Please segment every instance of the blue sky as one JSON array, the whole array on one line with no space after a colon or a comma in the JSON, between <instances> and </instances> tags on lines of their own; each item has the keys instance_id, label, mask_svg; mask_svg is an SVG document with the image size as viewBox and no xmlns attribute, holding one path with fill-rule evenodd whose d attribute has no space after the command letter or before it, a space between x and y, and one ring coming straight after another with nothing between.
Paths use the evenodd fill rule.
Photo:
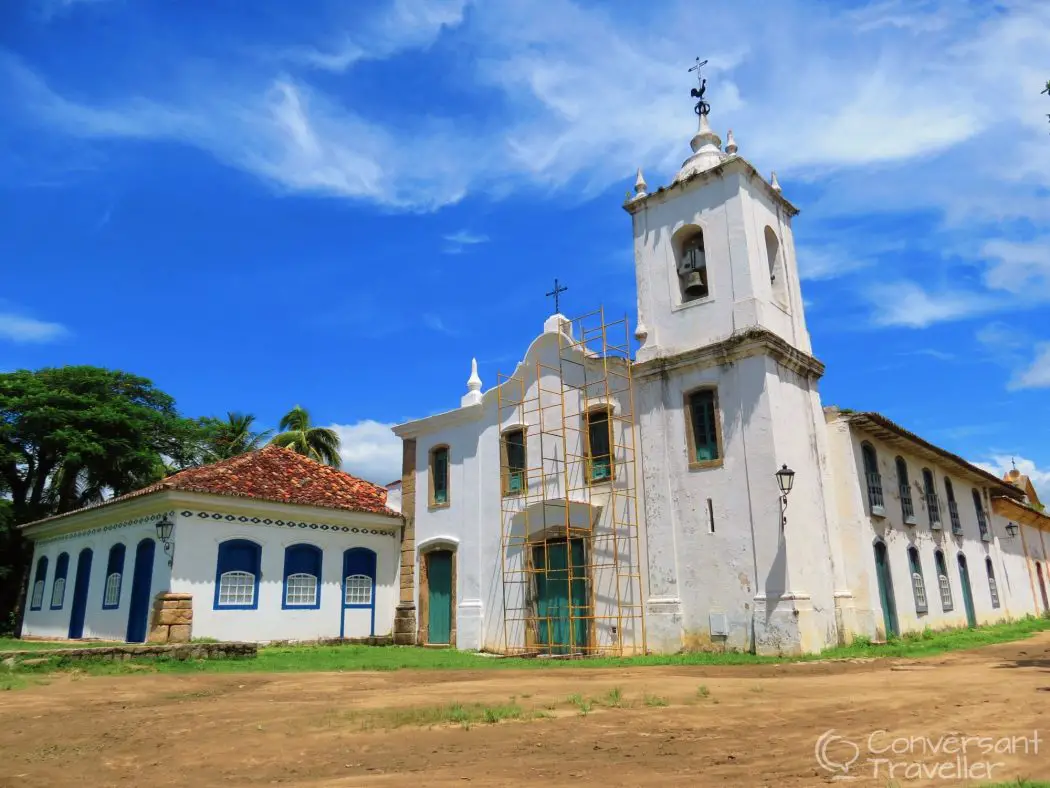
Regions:
<instances>
[{"instance_id":1,"label":"blue sky","mask_svg":"<svg viewBox=\"0 0 1050 788\"><path fill-rule=\"evenodd\" d=\"M803 210L794 225L814 350L828 366L821 390L825 404L880 411L945 447L999 470L1013 457L1047 489L1050 480L1050 242L1050 101L1038 93L1050 74L1050 5L1040 1L881 0L835 4L781 0L720 7L673 0L639 3L556 0L380 0L303 2L218 0L20 0L0 5L0 370L80 362L116 367L151 377L189 416L247 410L268 426L298 402L320 423L340 425L348 468L383 482L398 475L400 451L388 425L457 406L474 355L487 387L513 366L551 309L544 295L555 275L568 285L563 312L635 313L630 220L620 205L639 165L651 186L668 182L686 155L694 124L686 70L697 54L707 58L713 126L734 131L742 154L764 172L776 170L786 195Z\"/></svg>"}]
</instances>

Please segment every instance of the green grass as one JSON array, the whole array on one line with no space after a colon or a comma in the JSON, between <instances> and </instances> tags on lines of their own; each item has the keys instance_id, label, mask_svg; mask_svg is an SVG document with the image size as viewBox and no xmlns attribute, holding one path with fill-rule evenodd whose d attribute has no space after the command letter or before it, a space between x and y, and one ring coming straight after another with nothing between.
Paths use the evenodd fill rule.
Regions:
<instances>
[{"instance_id":1,"label":"green grass","mask_svg":"<svg viewBox=\"0 0 1050 788\"><path fill-rule=\"evenodd\" d=\"M84 642L66 641L51 642L17 639L19 638L0 637L0 651L42 651L60 649L104 647L126 645L122 643L95 641Z\"/></svg>"},{"instance_id":2,"label":"green grass","mask_svg":"<svg viewBox=\"0 0 1050 788\"><path fill-rule=\"evenodd\" d=\"M1011 782L1005 782L990 784L982 784L979 788L1050 788L1050 781L1041 781L1023 780L1019 779Z\"/></svg>"},{"instance_id":3,"label":"green grass","mask_svg":"<svg viewBox=\"0 0 1050 788\"><path fill-rule=\"evenodd\" d=\"M824 659L894 657L918 658L931 656L949 651L1023 639L1050 628L1050 618L1031 618L979 628L909 634L885 644L876 645L862 639L847 647L830 649L820 654L794 658L761 656L736 652L707 652L566 660L488 657L452 649L434 650L408 646L296 645L261 647L255 659L176 660L169 657L138 657L131 663L102 660L65 660L60 649L86 644L45 643L7 639L0 640L0 650L37 650L47 652L48 662L38 665L19 665L14 671L19 674L43 673L72 668L89 675L110 675L134 673L149 670L166 673L267 673L296 672L387 671L404 669L457 670L545 669L662 666L745 665Z\"/></svg>"},{"instance_id":4,"label":"green grass","mask_svg":"<svg viewBox=\"0 0 1050 788\"><path fill-rule=\"evenodd\" d=\"M523 719L527 716L521 706L515 703L492 705L451 703L433 706L395 709L379 711L356 712L345 716L349 721L359 723L363 731L378 728L423 727L446 724L457 724L467 728L476 723L494 724L511 719Z\"/></svg>"}]
</instances>

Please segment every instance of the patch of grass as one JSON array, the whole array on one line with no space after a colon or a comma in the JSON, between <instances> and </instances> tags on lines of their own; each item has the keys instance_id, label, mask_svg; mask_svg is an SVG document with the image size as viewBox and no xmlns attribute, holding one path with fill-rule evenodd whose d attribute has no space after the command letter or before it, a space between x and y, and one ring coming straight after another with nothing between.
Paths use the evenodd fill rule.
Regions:
<instances>
[{"instance_id":1,"label":"patch of grass","mask_svg":"<svg viewBox=\"0 0 1050 788\"><path fill-rule=\"evenodd\" d=\"M615 687L610 690L606 694L601 700L602 705L609 707L621 707L623 704L623 698L621 689L619 687Z\"/></svg>"},{"instance_id":2,"label":"patch of grass","mask_svg":"<svg viewBox=\"0 0 1050 788\"><path fill-rule=\"evenodd\" d=\"M83 642L73 641L46 641L24 640L18 638L0 637L0 651L44 651L60 649L83 648L100 648L126 644L122 643L99 641L87 641Z\"/></svg>"},{"instance_id":3,"label":"patch of grass","mask_svg":"<svg viewBox=\"0 0 1050 788\"><path fill-rule=\"evenodd\" d=\"M979 788L1050 788L1050 781L1038 781L1019 779L1012 782L1005 782L990 784L982 784Z\"/></svg>"},{"instance_id":4,"label":"patch of grass","mask_svg":"<svg viewBox=\"0 0 1050 788\"><path fill-rule=\"evenodd\" d=\"M351 714L349 719L359 721L363 729L413 727L426 727L445 724L457 724L467 728L476 723L496 724L504 720L525 718L525 711L515 703L492 705L451 703L437 706L406 708L374 712L364 712Z\"/></svg>"},{"instance_id":5,"label":"patch of grass","mask_svg":"<svg viewBox=\"0 0 1050 788\"><path fill-rule=\"evenodd\" d=\"M709 688L705 685L700 685L697 690L697 697L705 699L710 696L710 692Z\"/></svg>"},{"instance_id":6,"label":"patch of grass","mask_svg":"<svg viewBox=\"0 0 1050 788\"><path fill-rule=\"evenodd\" d=\"M29 685L28 680L24 677L17 674L7 673L0 672L0 691L6 691L22 689Z\"/></svg>"},{"instance_id":7,"label":"patch of grass","mask_svg":"<svg viewBox=\"0 0 1050 788\"><path fill-rule=\"evenodd\" d=\"M653 707L663 707L668 705L668 699L658 696L646 694L644 697L644 702L646 706Z\"/></svg>"},{"instance_id":8,"label":"patch of grass","mask_svg":"<svg viewBox=\"0 0 1050 788\"><path fill-rule=\"evenodd\" d=\"M750 692L760 694L764 692L764 687L760 685L755 685L750 688Z\"/></svg>"},{"instance_id":9,"label":"patch of grass","mask_svg":"<svg viewBox=\"0 0 1050 788\"><path fill-rule=\"evenodd\" d=\"M585 698L581 695L577 693L569 697L568 702L577 707L582 717L585 716L592 710L592 702L589 698Z\"/></svg>"}]
</instances>

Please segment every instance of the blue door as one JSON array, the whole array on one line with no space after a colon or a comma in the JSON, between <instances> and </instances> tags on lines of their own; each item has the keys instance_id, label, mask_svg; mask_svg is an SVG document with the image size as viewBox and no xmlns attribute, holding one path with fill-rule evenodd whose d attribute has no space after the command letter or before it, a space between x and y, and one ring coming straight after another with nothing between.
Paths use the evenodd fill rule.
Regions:
<instances>
[{"instance_id":1,"label":"blue door","mask_svg":"<svg viewBox=\"0 0 1050 788\"><path fill-rule=\"evenodd\" d=\"M139 543L136 550L134 570L126 638L127 642L145 642L146 638L151 595L151 586L155 549L155 542L147 537Z\"/></svg>"},{"instance_id":2,"label":"blue door","mask_svg":"<svg viewBox=\"0 0 1050 788\"><path fill-rule=\"evenodd\" d=\"M90 548L86 548L80 552L77 564L75 584L71 610L68 637L72 639L82 638L83 634L90 579L93 552Z\"/></svg>"}]
</instances>

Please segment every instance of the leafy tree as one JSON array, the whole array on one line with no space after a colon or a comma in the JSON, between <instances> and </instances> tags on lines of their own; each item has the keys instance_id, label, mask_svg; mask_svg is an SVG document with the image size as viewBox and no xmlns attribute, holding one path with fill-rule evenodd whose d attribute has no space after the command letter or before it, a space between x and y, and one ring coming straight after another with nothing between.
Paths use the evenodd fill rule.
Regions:
<instances>
[{"instance_id":1,"label":"leafy tree","mask_svg":"<svg viewBox=\"0 0 1050 788\"><path fill-rule=\"evenodd\" d=\"M213 420L209 426L208 453L211 461L224 460L257 450L271 433L271 430L257 431L253 429L255 419L254 415L228 411L226 420Z\"/></svg>"},{"instance_id":2,"label":"leafy tree","mask_svg":"<svg viewBox=\"0 0 1050 788\"><path fill-rule=\"evenodd\" d=\"M28 547L14 526L70 510L108 495L121 495L164 477L166 464L178 469L201 462L202 422L179 417L171 397L155 388L149 380L123 372L88 366L71 366L0 374L0 488L9 496L9 526L0 525L0 625L17 613L30 557Z\"/></svg>"},{"instance_id":3,"label":"leafy tree","mask_svg":"<svg viewBox=\"0 0 1050 788\"><path fill-rule=\"evenodd\" d=\"M271 443L291 449L295 452L334 467L340 467L341 461L339 452L340 440L336 432L332 429L312 426L308 412L297 404L293 409L282 418L279 425L281 432L272 438Z\"/></svg>"}]
</instances>

